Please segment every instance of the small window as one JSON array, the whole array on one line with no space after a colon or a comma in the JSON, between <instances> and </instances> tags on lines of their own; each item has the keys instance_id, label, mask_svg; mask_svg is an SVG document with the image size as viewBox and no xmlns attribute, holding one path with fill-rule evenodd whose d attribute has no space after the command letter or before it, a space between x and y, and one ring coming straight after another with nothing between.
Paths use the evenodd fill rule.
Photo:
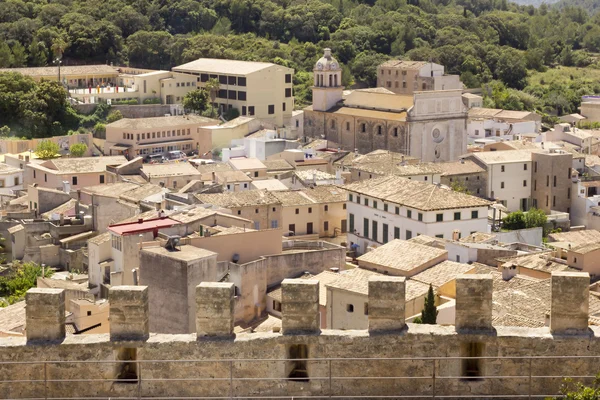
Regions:
<instances>
[{"instance_id":1,"label":"small window","mask_svg":"<svg viewBox=\"0 0 600 400\"><path fill-rule=\"evenodd\" d=\"M364 133L366 132L366 125L367 124L363 123L361 125L361 132Z\"/></svg>"},{"instance_id":2,"label":"small window","mask_svg":"<svg viewBox=\"0 0 600 400\"><path fill-rule=\"evenodd\" d=\"M288 98L292 97L292 89L290 88L286 88L285 91L285 97Z\"/></svg>"},{"instance_id":3,"label":"small window","mask_svg":"<svg viewBox=\"0 0 600 400\"><path fill-rule=\"evenodd\" d=\"M388 210L388 204L385 204L384 202L383 209L386 213Z\"/></svg>"},{"instance_id":4,"label":"small window","mask_svg":"<svg viewBox=\"0 0 600 400\"><path fill-rule=\"evenodd\" d=\"M87 316L91 316L92 315L92 311L87 311Z\"/></svg>"},{"instance_id":5,"label":"small window","mask_svg":"<svg viewBox=\"0 0 600 400\"><path fill-rule=\"evenodd\" d=\"M100 184L104 184L105 182L105 177L104 175L100 175L99 178Z\"/></svg>"},{"instance_id":6,"label":"small window","mask_svg":"<svg viewBox=\"0 0 600 400\"><path fill-rule=\"evenodd\" d=\"M523 168L526 172L527 170L527 166L526 162L523 166Z\"/></svg>"},{"instance_id":7,"label":"small window","mask_svg":"<svg viewBox=\"0 0 600 400\"><path fill-rule=\"evenodd\" d=\"M352 202L353 200L353 195L351 194L349 194L349 201Z\"/></svg>"},{"instance_id":8,"label":"small window","mask_svg":"<svg viewBox=\"0 0 600 400\"><path fill-rule=\"evenodd\" d=\"M275 110L274 105L269 105L268 108L268 114L271 115L275 113Z\"/></svg>"},{"instance_id":9,"label":"small window","mask_svg":"<svg viewBox=\"0 0 600 400\"><path fill-rule=\"evenodd\" d=\"M274 206L272 209L273 212L276 212L276 208Z\"/></svg>"},{"instance_id":10,"label":"small window","mask_svg":"<svg viewBox=\"0 0 600 400\"><path fill-rule=\"evenodd\" d=\"M76 176L73 176L72 179L72 183L73 185L77 185L78 179Z\"/></svg>"},{"instance_id":11,"label":"small window","mask_svg":"<svg viewBox=\"0 0 600 400\"><path fill-rule=\"evenodd\" d=\"M364 303L364 315L368 315L368 303Z\"/></svg>"},{"instance_id":12,"label":"small window","mask_svg":"<svg viewBox=\"0 0 600 400\"><path fill-rule=\"evenodd\" d=\"M347 312L351 313L354 312L354 308L353 304L347 304L346 308Z\"/></svg>"},{"instance_id":13,"label":"small window","mask_svg":"<svg viewBox=\"0 0 600 400\"><path fill-rule=\"evenodd\" d=\"M440 238L443 239L444 237L444 235L442 234L436 234L435 236L436 238Z\"/></svg>"},{"instance_id":14,"label":"small window","mask_svg":"<svg viewBox=\"0 0 600 400\"><path fill-rule=\"evenodd\" d=\"M356 201L357 204L360 204L360 196L357 196Z\"/></svg>"},{"instance_id":15,"label":"small window","mask_svg":"<svg viewBox=\"0 0 600 400\"><path fill-rule=\"evenodd\" d=\"M399 207L395 207L395 214L398 215L400 214L400 209Z\"/></svg>"},{"instance_id":16,"label":"small window","mask_svg":"<svg viewBox=\"0 0 600 400\"><path fill-rule=\"evenodd\" d=\"M504 189L505 187L505 183L503 182L501 182L501 189Z\"/></svg>"},{"instance_id":17,"label":"small window","mask_svg":"<svg viewBox=\"0 0 600 400\"><path fill-rule=\"evenodd\" d=\"M373 201L373 206L372 204L373 208L377 209L378 208L378 204L377 201Z\"/></svg>"},{"instance_id":18,"label":"small window","mask_svg":"<svg viewBox=\"0 0 600 400\"><path fill-rule=\"evenodd\" d=\"M312 209L310 206L308 209L308 213L312 213Z\"/></svg>"},{"instance_id":19,"label":"small window","mask_svg":"<svg viewBox=\"0 0 600 400\"><path fill-rule=\"evenodd\" d=\"M299 209L297 209L299 208L295 209L295 214L297 214L298 216L299 212Z\"/></svg>"},{"instance_id":20,"label":"small window","mask_svg":"<svg viewBox=\"0 0 600 400\"><path fill-rule=\"evenodd\" d=\"M475 211L471 211L471 218L473 219L477 219L478 217L478 212L476 209Z\"/></svg>"},{"instance_id":21,"label":"small window","mask_svg":"<svg viewBox=\"0 0 600 400\"><path fill-rule=\"evenodd\" d=\"M454 220L460 220L461 218L461 213L459 212L455 212L454 215Z\"/></svg>"},{"instance_id":22,"label":"small window","mask_svg":"<svg viewBox=\"0 0 600 400\"><path fill-rule=\"evenodd\" d=\"M501 167L501 172L505 172L505 167L503 164Z\"/></svg>"},{"instance_id":23,"label":"small window","mask_svg":"<svg viewBox=\"0 0 600 400\"><path fill-rule=\"evenodd\" d=\"M422 213L418 213L418 221L423 221L423 215Z\"/></svg>"},{"instance_id":24,"label":"small window","mask_svg":"<svg viewBox=\"0 0 600 400\"><path fill-rule=\"evenodd\" d=\"M292 81L292 75L290 74L286 74L285 77L285 83L291 83Z\"/></svg>"},{"instance_id":25,"label":"small window","mask_svg":"<svg viewBox=\"0 0 600 400\"><path fill-rule=\"evenodd\" d=\"M259 213L259 209L255 209L255 213L258 214Z\"/></svg>"},{"instance_id":26,"label":"small window","mask_svg":"<svg viewBox=\"0 0 600 400\"><path fill-rule=\"evenodd\" d=\"M407 210L407 218L411 219L412 217L412 210Z\"/></svg>"},{"instance_id":27,"label":"small window","mask_svg":"<svg viewBox=\"0 0 600 400\"><path fill-rule=\"evenodd\" d=\"M436 222L442 222L443 220L443 213L440 213L436 214Z\"/></svg>"},{"instance_id":28,"label":"small window","mask_svg":"<svg viewBox=\"0 0 600 400\"><path fill-rule=\"evenodd\" d=\"M324 211L326 211L327 213L328 209L328 205L325 205L324 207Z\"/></svg>"},{"instance_id":29,"label":"small window","mask_svg":"<svg viewBox=\"0 0 600 400\"><path fill-rule=\"evenodd\" d=\"M237 215L241 215L241 210L238 210L237 213Z\"/></svg>"},{"instance_id":30,"label":"small window","mask_svg":"<svg viewBox=\"0 0 600 400\"><path fill-rule=\"evenodd\" d=\"M523 187L527 187L527 180L523 180Z\"/></svg>"},{"instance_id":31,"label":"small window","mask_svg":"<svg viewBox=\"0 0 600 400\"><path fill-rule=\"evenodd\" d=\"M555 174L553 177L553 187L556 187L557 185L557 177Z\"/></svg>"},{"instance_id":32,"label":"small window","mask_svg":"<svg viewBox=\"0 0 600 400\"><path fill-rule=\"evenodd\" d=\"M254 106L249 106L248 109L248 113L250 116L254 116L255 114L255 110Z\"/></svg>"},{"instance_id":33,"label":"small window","mask_svg":"<svg viewBox=\"0 0 600 400\"><path fill-rule=\"evenodd\" d=\"M370 205L368 204L368 200L366 197L364 200L364 205L366 206Z\"/></svg>"}]
</instances>

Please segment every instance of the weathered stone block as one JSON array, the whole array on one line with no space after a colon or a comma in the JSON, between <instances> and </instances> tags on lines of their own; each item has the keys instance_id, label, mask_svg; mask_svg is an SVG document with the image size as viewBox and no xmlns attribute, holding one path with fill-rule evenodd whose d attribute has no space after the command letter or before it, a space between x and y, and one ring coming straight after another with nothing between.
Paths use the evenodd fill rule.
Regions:
<instances>
[{"instance_id":1,"label":"weathered stone block","mask_svg":"<svg viewBox=\"0 0 600 400\"><path fill-rule=\"evenodd\" d=\"M282 283L282 334L316 333L320 333L319 302L319 282L314 280L284 279Z\"/></svg>"},{"instance_id":2,"label":"weathered stone block","mask_svg":"<svg viewBox=\"0 0 600 400\"><path fill-rule=\"evenodd\" d=\"M144 286L115 286L110 289L109 294L110 312L109 316L110 320L110 334L111 340L146 340L149 336L149 326L148 287Z\"/></svg>"},{"instance_id":3,"label":"weathered stone block","mask_svg":"<svg viewBox=\"0 0 600 400\"><path fill-rule=\"evenodd\" d=\"M456 303L455 330L492 330L492 304L493 280L491 275L467 274L462 274L457 277L456 282Z\"/></svg>"},{"instance_id":4,"label":"weathered stone block","mask_svg":"<svg viewBox=\"0 0 600 400\"><path fill-rule=\"evenodd\" d=\"M403 277L379 276L370 276L368 284L368 310L369 332L385 332L399 330L405 327L405 289L406 279Z\"/></svg>"},{"instance_id":5,"label":"weathered stone block","mask_svg":"<svg viewBox=\"0 0 600 400\"><path fill-rule=\"evenodd\" d=\"M26 292L26 336L28 340L62 341L65 337L65 293L63 289L32 288Z\"/></svg>"},{"instance_id":6,"label":"weathered stone block","mask_svg":"<svg viewBox=\"0 0 600 400\"><path fill-rule=\"evenodd\" d=\"M552 333L581 333L588 331L589 301L589 291L590 277L588 273L578 272L553 272L551 278L551 295L550 328Z\"/></svg>"},{"instance_id":7,"label":"weathered stone block","mask_svg":"<svg viewBox=\"0 0 600 400\"><path fill-rule=\"evenodd\" d=\"M233 335L234 321L234 305L235 285L230 282L203 282L196 287L196 321L197 337L210 336L229 336Z\"/></svg>"}]
</instances>

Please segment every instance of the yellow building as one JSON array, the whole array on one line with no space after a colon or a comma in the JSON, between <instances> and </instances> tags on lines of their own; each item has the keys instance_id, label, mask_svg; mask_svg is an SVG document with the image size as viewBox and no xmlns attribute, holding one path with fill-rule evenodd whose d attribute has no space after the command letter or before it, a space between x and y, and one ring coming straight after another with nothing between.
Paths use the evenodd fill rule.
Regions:
<instances>
[{"instance_id":1,"label":"yellow building","mask_svg":"<svg viewBox=\"0 0 600 400\"><path fill-rule=\"evenodd\" d=\"M202 58L186 64L174 67L173 71L197 76L198 87L204 87L210 79L218 79L220 87L215 101L221 110L237 108L242 116L253 117L273 123L279 126L289 125L291 120L294 107L294 101L292 92L293 84L293 69L271 63Z\"/></svg>"},{"instance_id":2,"label":"yellow building","mask_svg":"<svg viewBox=\"0 0 600 400\"><path fill-rule=\"evenodd\" d=\"M212 150L212 142L210 131L201 129L201 127L215 124L218 120L192 115L184 116L173 116L129 119L125 118L106 125L106 138L104 152L109 155L125 155L128 159L151 154L165 154L170 151L179 150L185 152L196 150L201 154Z\"/></svg>"}]
</instances>

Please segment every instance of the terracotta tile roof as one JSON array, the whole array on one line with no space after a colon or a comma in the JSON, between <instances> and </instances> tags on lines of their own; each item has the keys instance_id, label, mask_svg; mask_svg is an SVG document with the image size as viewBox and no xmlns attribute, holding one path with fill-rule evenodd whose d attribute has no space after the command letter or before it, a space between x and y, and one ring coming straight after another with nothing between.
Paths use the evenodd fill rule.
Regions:
<instances>
[{"instance_id":1,"label":"terracotta tile roof","mask_svg":"<svg viewBox=\"0 0 600 400\"><path fill-rule=\"evenodd\" d=\"M388 60L380 65L380 67L393 68L411 70L417 70L427 65L428 63L424 61L418 61L396 60Z\"/></svg>"},{"instance_id":2,"label":"terracotta tile roof","mask_svg":"<svg viewBox=\"0 0 600 400\"><path fill-rule=\"evenodd\" d=\"M103 233L88 240L88 243L99 244L110 241L111 240L110 233L109 231Z\"/></svg>"},{"instance_id":3,"label":"terracotta tile roof","mask_svg":"<svg viewBox=\"0 0 600 400\"><path fill-rule=\"evenodd\" d=\"M456 279L456 276L461 274L471 272L476 268L471 265L446 260L429 268L422 272L411 277L410 279L416 280L426 284L430 284L435 287L441 286Z\"/></svg>"},{"instance_id":4,"label":"terracotta tile roof","mask_svg":"<svg viewBox=\"0 0 600 400\"><path fill-rule=\"evenodd\" d=\"M548 235L549 242L568 242L572 244L572 246L579 246L585 244L591 243L600 242L600 231L596 230L583 230L579 231L575 231L556 233L552 233Z\"/></svg>"},{"instance_id":5,"label":"terracotta tile roof","mask_svg":"<svg viewBox=\"0 0 600 400\"><path fill-rule=\"evenodd\" d=\"M277 159L273 160L266 160L262 162L267 168L268 171L284 171L293 170L294 168L293 166L289 164L286 160L282 159Z\"/></svg>"},{"instance_id":6,"label":"terracotta tile roof","mask_svg":"<svg viewBox=\"0 0 600 400\"><path fill-rule=\"evenodd\" d=\"M301 180L306 182L308 181L312 181L313 177L318 181L321 180L335 180L336 176L320 170L312 169L307 170L303 170L295 171L294 174Z\"/></svg>"},{"instance_id":7,"label":"terracotta tile roof","mask_svg":"<svg viewBox=\"0 0 600 400\"><path fill-rule=\"evenodd\" d=\"M61 174L71 174L84 173L105 172L107 166L120 165L128 161L124 156L104 156L102 157L92 157L70 158L60 158L47 161L42 164L30 164L33 168L42 169Z\"/></svg>"},{"instance_id":8,"label":"terracotta tile roof","mask_svg":"<svg viewBox=\"0 0 600 400\"><path fill-rule=\"evenodd\" d=\"M355 182L344 186L347 190L412 208L427 211L449 209L455 209L473 207L481 207L490 206L491 202L477 197L447 189L435 184L414 181L402 177L392 176L387 176L378 178Z\"/></svg>"},{"instance_id":9,"label":"terracotta tile roof","mask_svg":"<svg viewBox=\"0 0 600 400\"><path fill-rule=\"evenodd\" d=\"M198 194L194 196L202 203L215 205L227 208L236 208L248 206L265 205L277 204L281 205L281 203L273 194L273 193L261 190L249 190L230 193L208 194Z\"/></svg>"},{"instance_id":10,"label":"terracotta tile roof","mask_svg":"<svg viewBox=\"0 0 600 400\"><path fill-rule=\"evenodd\" d=\"M440 169L442 176L449 176L469 174L473 174L485 172L485 170L470 160L463 160L462 162L460 161L436 163L437 168Z\"/></svg>"},{"instance_id":11,"label":"terracotta tile roof","mask_svg":"<svg viewBox=\"0 0 600 400\"><path fill-rule=\"evenodd\" d=\"M328 203L345 202L347 199L347 191L339 186L331 185L318 185L312 188L302 190L303 193L318 203Z\"/></svg>"},{"instance_id":12,"label":"terracotta tile roof","mask_svg":"<svg viewBox=\"0 0 600 400\"><path fill-rule=\"evenodd\" d=\"M419 244L420 244L441 249L445 249L446 240L442 238L433 237L426 235L418 235L406 241Z\"/></svg>"},{"instance_id":13,"label":"terracotta tile roof","mask_svg":"<svg viewBox=\"0 0 600 400\"><path fill-rule=\"evenodd\" d=\"M275 191L271 194L284 206L292 206L309 205L316 204L316 202L308 196L301 191L290 190L288 191Z\"/></svg>"},{"instance_id":14,"label":"terracotta tile roof","mask_svg":"<svg viewBox=\"0 0 600 400\"><path fill-rule=\"evenodd\" d=\"M337 280L326 284L326 286L363 295L368 295L368 281L370 276L383 276L384 274L358 268L352 269L340 272ZM406 280L406 301L408 301L426 295L430 286L421 282L409 279L410 280Z\"/></svg>"},{"instance_id":15,"label":"terracotta tile roof","mask_svg":"<svg viewBox=\"0 0 600 400\"><path fill-rule=\"evenodd\" d=\"M550 274L554 271L579 271L574 269L563 263L555 261L552 257L551 252L543 252L541 253L536 253L511 257L498 258L497 260L503 264L514 265L523 268L535 270Z\"/></svg>"},{"instance_id":16,"label":"terracotta tile roof","mask_svg":"<svg viewBox=\"0 0 600 400\"><path fill-rule=\"evenodd\" d=\"M494 326L515 326L522 327L537 328L544 327L545 323L539 320L535 320L530 318L518 315L514 315L509 313L503 314L505 315L493 317L492 322Z\"/></svg>"},{"instance_id":17,"label":"terracotta tile roof","mask_svg":"<svg viewBox=\"0 0 600 400\"><path fill-rule=\"evenodd\" d=\"M112 75L116 76L119 74L117 69L109 65L102 64L100 65L91 65L69 66L61 66L61 73L63 76L76 75ZM57 68L52 66L50 67L13 68L8 68L0 69L0 72L15 72L23 74L23 75L39 77L55 77L57 73Z\"/></svg>"},{"instance_id":18,"label":"terracotta tile roof","mask_svg":"<svg viewBox=\"0 0 600 400\"><path fill-rule=\"evenodd\" d=\"M0 331L23 333L26 322L25 301L21 301L14 304L0 309Z\"/></svg>"},{"instance_id":19,"label":"terracotta tile roof","mask_svg":"<svg viewBox=\"0 0 600 400\"><path fill-rule=\"evenodd\" d=\"M143 118L123 118L105 126L108 128L113 128L137 130L159 129L185 125L195 125L200 124L204 125L213 124L218 124L219 120L188 114L184 116L167 116Z\"/></svg>"},{"instance_id":20,"label":"terracotta tile roof","mask_svg":"<svg viewBox=\"0 0 600 400\"><path fill-rule=\"evenodd\" d=\"M355 165L350 168L355 170L380 175L412 176L420 175L441 174L442 172L437 163L430 163L408 164L403 165L390 163L390 160L382 160L381 162Z\"/></svg>"},{"instance_id":21,"label":"terracotta tile roof","mask_svg":"<svg viewBox=\"0 0 600 400\"><path fill-rule=\"evenodd\" d=\"M432 247L403 240L395 239L357 258L360 266L362 261L401 271L409 272L441 256L447 254L447 250L437 249Z\"/></svg>"},{"instance_id":22,"label":"terracotta tile roof","mask_svg":"<svg viewBox=\"0 0 600 400\"><path fill-rule=\"evenodd\" d=\"M586 254L600 249L600 243L590 243L582 245L581 245L571 249L572 252L580 254Z\"/></svg>"},{"instance_id":23,"label":"terracotta tile roof","mask_svg":"<svg viewBox=\"0 0 600 400\"><path fill-rule=\"evenodd\" d=\"M202 174L193 166L187 162L180 162L176 163L154 164L144 164L142 168L142 173L150 179L153 178L169 177L178 176L199 176Z\"/></svg>"},{"instance_id":24,"label":"terracotta tile roof","mask_svg":"<svg viewBox=\"0 0 600 400\"><path fill-rule=\"evenodd\" d=\"M489 241L495 238L494 234L485 233L481 232L475 232L465 237L460 239L459 241L463 243L480 243Z\"/></svg>"},{"instance_id":25,"label":"terracotta tile roof","mask_svg":"<svg viewBox=\"0 0 600 400\"><path fill-rule=\"evenodd\" d=\"M228 161L233 167L239 170L246 170L251 169L249 170L260 169L266 169L266 167L261 161L256 158L233 158Z\"/></svg>"},{"instance_id":26,"label":"terracotta tile roof","mask_svg":"<svg viewBox=\"0 0 600 400\"><path fill-rule=\"evenodd\" d=\"M531 161L531 156L532 150L508 150L504 151L487 151L474 153L470 156L478 159L486 164L508 163L515 162L527 162Z\"/></svg>"},{"instance_id":27,"label":"terracotta tile roof","mask_svg":"<svg viewBox=\"0 0 600 400\"><path fill-rule=\"evenodd\" d=\"M139 187L139 185L134 183L128 182L116 182L114 183L110 183L102 184L91 186L84 187L81 191L84 193L93 194L117 198L122 194L129 191Z\"/></svg>"},{"instance_id":28,"label":"terracotta tile roof","mask_svg":"<svg viewBox=\"0 0 600 400\"><path fill-rule=\"evenodd\" d=\"M215 176L218 182L223 183L251 182L253 180L243 172L239 170L233 171L225 171L215 172Z\"/></svg>"}]
</instances>

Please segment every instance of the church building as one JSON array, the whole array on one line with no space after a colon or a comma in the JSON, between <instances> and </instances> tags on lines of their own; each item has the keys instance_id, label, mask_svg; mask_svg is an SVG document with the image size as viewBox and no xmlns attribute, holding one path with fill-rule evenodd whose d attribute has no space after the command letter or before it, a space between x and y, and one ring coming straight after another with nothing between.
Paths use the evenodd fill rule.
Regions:
<instances>
[{"instance_id":1,"label":"church building","mask_svg":"<svg viewBox=\"0 0 600 400\"><path fill-rule=\"evenodd\" d=\"M417 92L410 95L396 94L385 88L373 88L344 91L342 84L342 69L331 53L331 49L325 49L323 57L318 60L314 69L313 104L304 109L304 132L307 137L324 138L345 150L358 152L362 154L381 149L401 153L418 158L425 162L446 161L454 161L467 152L467 137L466 131L467 111L462 101L462 90L437 90Z\"/></svg>"}]
</instances>

